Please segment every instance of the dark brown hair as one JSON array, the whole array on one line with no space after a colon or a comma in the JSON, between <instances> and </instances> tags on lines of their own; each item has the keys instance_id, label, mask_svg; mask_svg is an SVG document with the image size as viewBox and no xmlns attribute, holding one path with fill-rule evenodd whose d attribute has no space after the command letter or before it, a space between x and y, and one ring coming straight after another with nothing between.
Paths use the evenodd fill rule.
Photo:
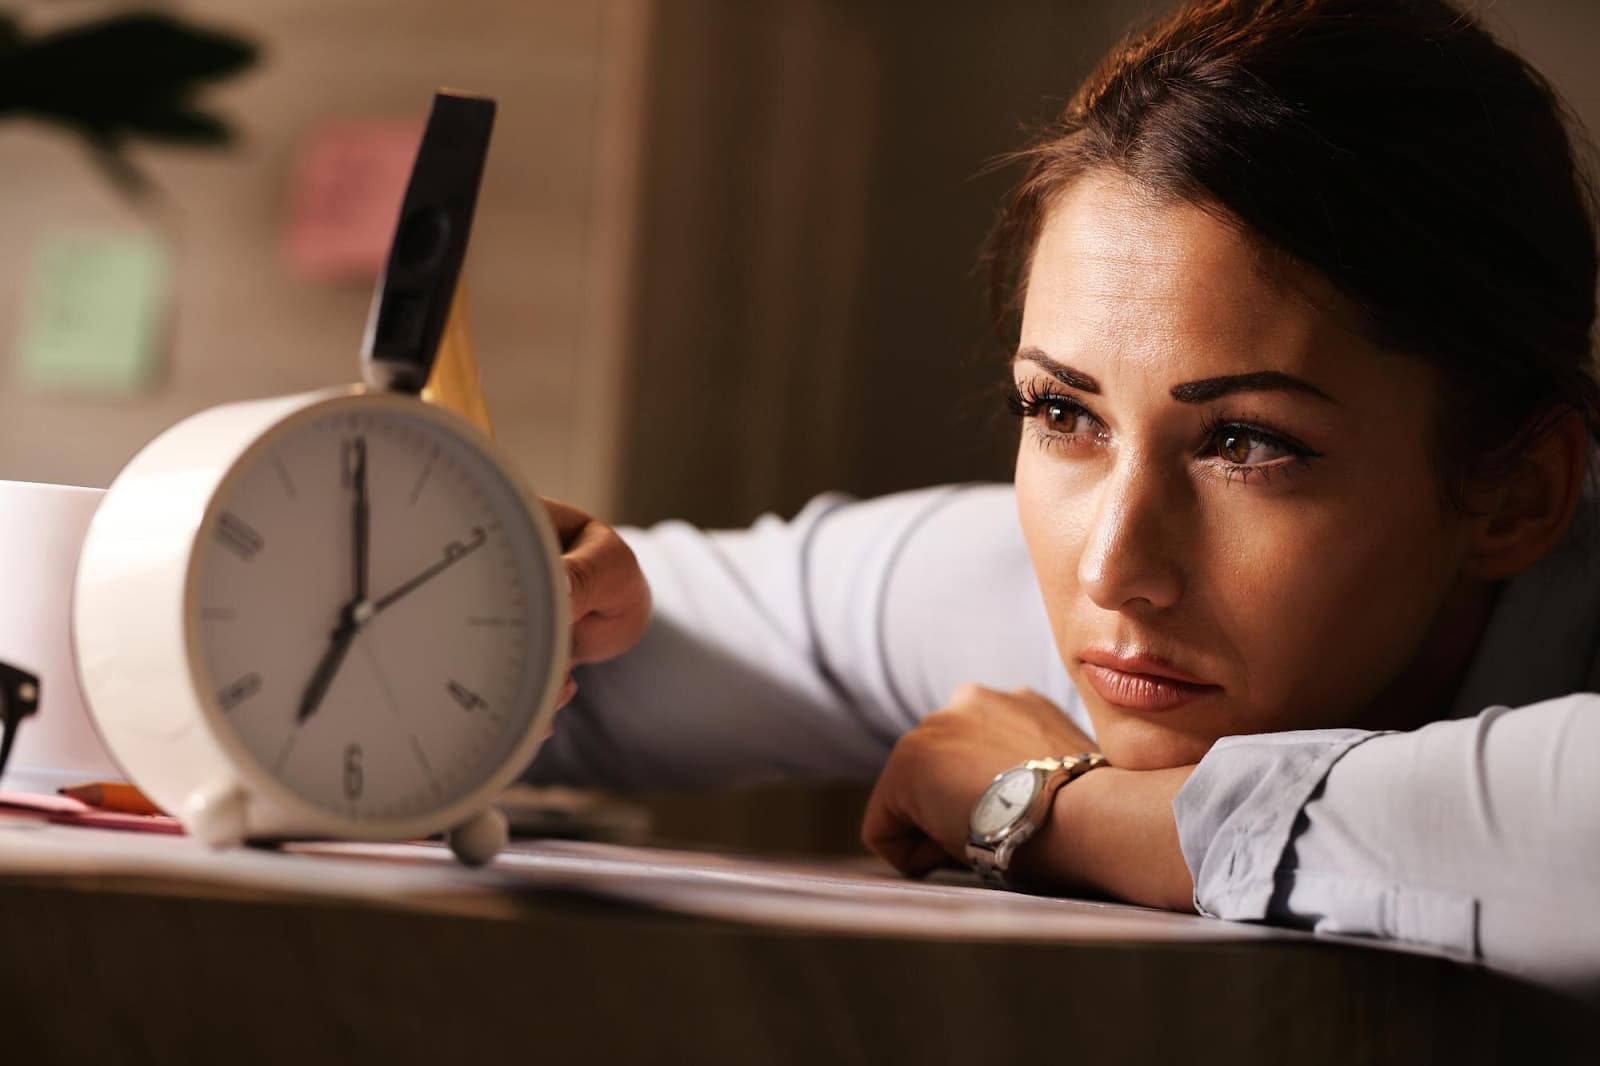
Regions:
<instances>
[{"instance_id":1,"label":"dark brown hair","mask_svg":"<svg viewBox=\"0 0 1600 1066\"><path fill-rule=\"evenodd\" d=\"M1566 408L1580 412L1593 432L1600 428L1600 395L1589 361L1596 308L1596 248L1592 191L1576 153L1566 111L1545 79L1468 14L1441 0L1199 0L1126 39L1104 60L1037 144L1019 154L1027 169L991 235L988 258L993 309L1012 339L1032 250L1051 202L1083 171L1109 167L1154 193L1201 205L1321 273L1353 301L1373 337L1386 346L1427 358L1439 368L1447 392L1441 454L1452 499L1469 469L1490 455L1514 452Z\"/></svg>"}]
</instances>

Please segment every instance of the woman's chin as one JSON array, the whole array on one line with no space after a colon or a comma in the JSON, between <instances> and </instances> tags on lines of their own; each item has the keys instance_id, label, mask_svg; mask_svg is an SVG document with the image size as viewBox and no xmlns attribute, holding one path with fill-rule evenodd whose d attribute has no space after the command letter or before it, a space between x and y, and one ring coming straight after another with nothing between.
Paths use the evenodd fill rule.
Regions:
<instances>
[{"instance_id":1,"label":"woman's chin","mask_svg":"<svg viewBox=\"0 0 1600 1066\"><path fill-rule=\"evenodd\" d=\"M1132 716L1122 713L1091 712L1101 752L1112 766L1134 770L1156 770L1195 765L1205 755L1219 735L1187 733L1177 723Z\"/></svg>"}]
</instances>

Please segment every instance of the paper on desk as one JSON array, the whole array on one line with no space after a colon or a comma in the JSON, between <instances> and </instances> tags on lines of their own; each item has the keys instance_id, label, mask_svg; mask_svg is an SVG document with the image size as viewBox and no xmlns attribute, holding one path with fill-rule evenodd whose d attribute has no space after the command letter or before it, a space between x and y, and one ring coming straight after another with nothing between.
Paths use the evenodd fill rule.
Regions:
<instances>
[{"instance_id":1,"label":"paper on desk","mask_svg":"<svg viewBox=\"0 0 1600 1066\"><path fill-rule=\"evenodd\" d=\"M0 789L0 814L27 814L39 816L58 823L86 827L169 834L183 834L184 828L177 819L160 814L136 814L98 809L71 797L58 794Z\"/></svg>"},{"instance_id":2,"label":"paper on desk","mask_svg":"<svg viewBox=\"0 0 1600 1066\"><path fill-rule=\"evenodd\" d=\"M542 842L501 856L496 867L542 887L574 891L666 911L772 927L825 932L946 939L1026 940L1032 942L1099 941L1238 941L1306 937L1293 931L1223 922L1190 915L1119 904L1027 895L971 885L916 882L863 865L787 863L694 852L620 847L578 842Z\"/></svg>"},{"instance_id":3,"label":"paper on desk","mask_svg":"<svg viewBox=\"0 0 1600 1066\"><path fill-rule=\"evenodd\" d=\"M918 883L852 865L788 863L711 854L564 841L521 843L484 870L461 868L442 847L412 844L301 844L277 853L253 849L212 852L188 838L127 835L0 818L0 873L54 875L85 873L191 881L264 893L348 898L421 909L474 914L515 913L525 897L551 892L578 893L661 911L793 930L948 939L1015 939L1033 941L1248 941L1305 937L1295 932L1120 905L1029 896L964 885Z\"/></svg>"},{"instance_id":4,"label":"paper on desk","mask_svg":"<svg viewBox=\"0 0 1600 1066\"><path fill-rule=\"evenodd\" d=\"M319 846L319 853L277 852L247 847L214 852L190 837L131 833L58 825L29 816L0 814L0 877L31 876L67 877L86 875L238 889L254 895L351 899L450 912L493 913L493 908L478 905L505 894L498 885L456 865L445 850L418 845L398 845L401 862L380 854L339 854L340 845Z\"/></svg>"}]
</instances>

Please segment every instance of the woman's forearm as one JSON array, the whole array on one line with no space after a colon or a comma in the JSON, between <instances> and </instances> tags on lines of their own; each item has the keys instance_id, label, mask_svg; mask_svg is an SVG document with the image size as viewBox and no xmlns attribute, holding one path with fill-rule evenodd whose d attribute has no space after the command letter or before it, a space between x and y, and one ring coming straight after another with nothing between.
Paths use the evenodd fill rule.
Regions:
<instances>
[{"instance_id":1,"label":"woman's forearm","mask_svg":"<svg viewBox=\"0 0 1600 1066\"><path fill-rule=\"evenodd\" d=\"M1136 771L1107 767L1086 774L1058 791L1052 814L1037 838L1021 847L1014 868L1025 882L1063 891L1090 891L1126 902L1181 911L1193 910L1193 881L1181 850L1171 802L1195 768L1191 766L1149 771Z\"/></svg>"}]
</instances>

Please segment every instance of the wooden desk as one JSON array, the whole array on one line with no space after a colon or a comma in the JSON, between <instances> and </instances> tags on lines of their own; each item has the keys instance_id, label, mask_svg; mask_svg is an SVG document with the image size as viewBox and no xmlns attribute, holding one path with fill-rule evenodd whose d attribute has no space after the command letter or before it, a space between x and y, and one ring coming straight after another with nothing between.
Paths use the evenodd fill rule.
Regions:
<instances>
[{"instance_id":1,"label":"wooden desk","mask_svg":"<svg viewBox=\"0 0 1600 1066\"><path fill-rule=\"evenodd\" d=\"M1206 944L1126 941L1039 944L812 932L668 914L552 891L489 897L494 905L337 899L313 892L209 883L201 878L34 872L0 876L0 1061L93 1063L530 1062L855 1063L904 1062L1291 1063L1559 1062L1558 1043L1578 1062L1581 1019L1552 995L1446 960L1301 940Z\"/></svg>"}]
</instances>

